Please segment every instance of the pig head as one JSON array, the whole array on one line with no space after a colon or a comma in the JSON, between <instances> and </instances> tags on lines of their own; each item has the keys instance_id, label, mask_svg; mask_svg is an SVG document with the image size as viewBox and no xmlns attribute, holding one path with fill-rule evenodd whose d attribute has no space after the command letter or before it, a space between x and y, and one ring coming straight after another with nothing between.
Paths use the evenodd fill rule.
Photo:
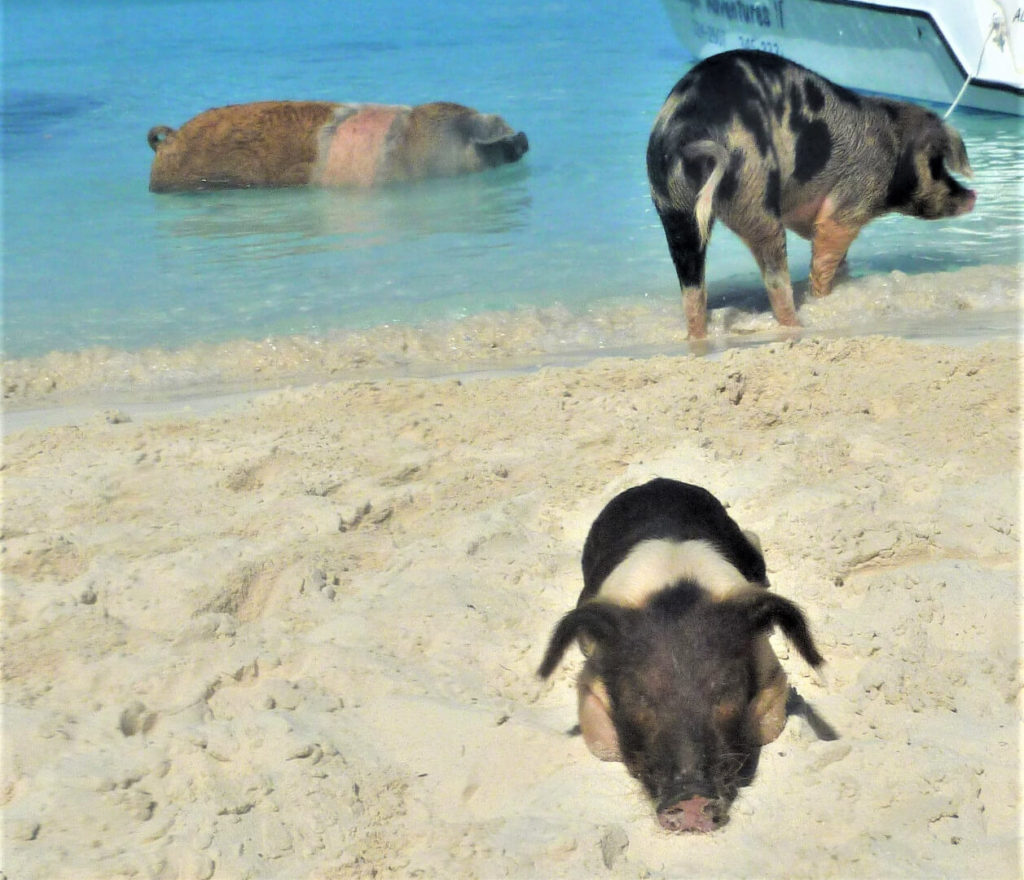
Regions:
<instances>
[{"instance_id":1,"label":"pig head","mask_svg":"<svg viewBox=\"0 0 1024 880\"><path fill-rule=\"evenodd\" d=\"M435 102L413 107L401 130L393 134L390 177L394 179L416 179L426 177L444 177L479 171L518 161L529 150L525 133L515 131L498 115L481 113L464 106L448 102Z\"/></svg>"},{"instance_id":2,"label":"pig head","mask_svg":"<svg viewBox=\"0 0 1024 880\"><path fill-rule=\"evenodd\" d=\"M529 150L525 133L514 131L499 115L485 114L452 102L436 102L415 106L339 103L315 101L267 101L208 109L175 130L166 126L153 126L147 139L155 154L151 170L150 189L155 192L258 187L316 186L366 188L379 185L471 173L517 161Z\"/></svg>"},{"instance_id":3,"label":"pig head","mask_svg":"<svg viewBox=\"0 0 1024 880\"><path fill-rule=\"evenodd\" d=\"M786 228L812 241L810 285L813 296L829 295L837 269L862 227L873 219L892 211L930 220L953 217L972 211L976 196L948 173L972 174L961 136L932 112L902 101L859 95L777 55L743 49L712 56L694 66L672 89L654 124L648 145L647 166L653 201L662 223L681 289L690 337L706 336L705 255L713 223L717 217L746 243L758 263L776 320L782 325L798 325L786 252Z\"/></svg>"},{"instance_id":4,"label":"pig head","mask_svg":"<svg viewBox=\"0 0 1024 880\"><path fill-rule=\"evenodd\" d=\"M971 178L973 174L962 138L952 126L942 121L932 112L905 102L877 99L890 117L900 135L899 150L887 188L884 205L893 211L918 218L933 220L963 215L973 210L977 193L962 186L946 169Z\"/></svg>"},{"instance_id":5,"label":"pig head","mask_svg":"<svg viewBox=\"0 0 1024 880\"><path fill-rule=\"evenodd\" d=\"M568 646L577 639L588 645L591 653L581 678L581 725L585 737L602 741L610 757L620 758L652 799L660 825L671 831L711 831L725 823L738 787L751 779L762 739L756 703L758 696L757 652L773 626L779 626L807 662L817 668L822 662L801 612L792 602L758 587L717 602L694 582L683 581L656 594L640 609L599 601L586 602L564 616L555 629L537 674L545 678L554 671ZM608 713L586 711L586 691L598 696Z\"/></svg>"}]
</instances>

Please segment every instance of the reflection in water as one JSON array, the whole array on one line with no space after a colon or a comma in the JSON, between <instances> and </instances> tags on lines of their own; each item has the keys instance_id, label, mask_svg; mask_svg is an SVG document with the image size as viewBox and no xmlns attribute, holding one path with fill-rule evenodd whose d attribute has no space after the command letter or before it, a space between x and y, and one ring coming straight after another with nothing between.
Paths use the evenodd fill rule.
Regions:
<instances>
[{"instance_id":1,"label":"reflection in water","mask_svg":"<svg viewBox=\"0 0 1024 880\"><path fill-rule=\"evenodd\" d=\"M978 202L975 210L962 227L965 236L984 235L986 248L1001 244L1005 246L1008 257L1013 254L1020 260L1022 241L1022 198L1024 194L1024 145L1020 136L1024 133L1024 120L993 114L971 113L964 116L970 126L965 132L965 141L975 176L970 185L978 191ZM965 249L968 253L972 250L968 239Z\"/></svg>"},{"instance_id":2,"label":"reflection in water","mask_svg":"<svg viewBox=\"0 0 1024 880\"><path fill-rule=\"evenodd\" d=\"M512 232L525 224L530 204L525 166L509 167L474 175L364 191L305 188L223 191L159 196L158 223L167 237L201 254L206 239L217 243L209 249L209 257L220 262L284 258L304 254L401 245L415 239L439 235L498 235ZM223 247L223 239L236 239L231 248Z\"/></svg>"}]
</instances>

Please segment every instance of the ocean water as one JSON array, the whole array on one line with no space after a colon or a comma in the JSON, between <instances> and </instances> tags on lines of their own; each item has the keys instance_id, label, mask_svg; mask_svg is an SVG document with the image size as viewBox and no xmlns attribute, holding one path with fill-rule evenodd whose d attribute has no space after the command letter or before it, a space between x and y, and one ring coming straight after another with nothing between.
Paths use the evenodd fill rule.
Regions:
<instances>
[{"instance_id":1,"label":"ocean water","mask_svg":"<svg viewBox=\"0 0 1024 880\"><path fill-rule=\"evenodd\" d=\"M288 336L317 341L382 327L438 328L484 316L527 333L538 315L555 308L563 327L635 308L682 323L674 274L647 188L644 159L649 128L668 90L692 62L675 41L658 0L481 4L478 0L340 2L255 0L5 0L3 11L3 356L20 360L60 352L172 350ZM520 163L473 176L364 193L299 189L166 195L149 194L147 129L158 123L176 127L203 109L228 103L277 98L416 103L443 98L500 114L529 137L531 150ZM1020 120L958 109L952 120L962 130L975 171L979 207L968 217L931 223L890 216L869 226L851 249L851 269L857 279L1016 263L1022 258L1021 180L1024 175ZM711 244L708 273L712 304L770 316L752 258L731 233L719 226ZM919 302L898 303L883 283L860 306L912 320ZM1017 305L1004 284L970 302L974 311L1005 314ZM807 277L808 246L791 236L790 260L795 282ZM932 317L965 309L962 300L939 298Z\"/></svg>"}]
</instances>

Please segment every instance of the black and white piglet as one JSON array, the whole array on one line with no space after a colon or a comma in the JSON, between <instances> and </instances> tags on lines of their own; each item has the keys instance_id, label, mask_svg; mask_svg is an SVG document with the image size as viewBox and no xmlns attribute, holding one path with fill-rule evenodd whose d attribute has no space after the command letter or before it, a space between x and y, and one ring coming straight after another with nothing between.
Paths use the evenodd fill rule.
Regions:
<instances>
[{"instance_id":1,"label":"black and white piglet","mask_svg":"<svg viewBox=\"0 0 1024 880\"><path fill-rule=\"evenodd\" d=\"M816 668L823 663L800 610L790 601L769 591L764 560L755 537L741 530L713 495L697 486L668 479L658 479L622 492L605 507L591 527L582 556L584 586L576 607L557 624L538 672L548 678L576 638L588 657L577 683L580 728L590 751L604 760L621 760L647 790L662 826L672 831L710 831L725 823L739 785L749 781L760 746L777 738L786 723L787 681L767 637L777 624L808 663Z\"/></svg>"}]
</instances>

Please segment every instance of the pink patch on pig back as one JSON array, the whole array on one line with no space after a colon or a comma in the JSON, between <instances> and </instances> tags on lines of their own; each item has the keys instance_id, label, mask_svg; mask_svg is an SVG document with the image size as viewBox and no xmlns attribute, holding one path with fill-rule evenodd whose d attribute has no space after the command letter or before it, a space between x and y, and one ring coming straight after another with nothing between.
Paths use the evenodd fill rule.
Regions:
<instances>
[{"instance_id":1,"label":"pink patch on pig back","mask_svg":"<svg viewBox=\"0 0 1024 880\"><path fill-rule=\"evenodd\" d=\"M333 134L326 159L323 163L319 178L321 184L327 186L344 186L369 187L374 185L380 158L383 153L386 138L392 124L402 108L398 107L369 105L361 109L338 125Z\"/></svg>"}]
</instances>

